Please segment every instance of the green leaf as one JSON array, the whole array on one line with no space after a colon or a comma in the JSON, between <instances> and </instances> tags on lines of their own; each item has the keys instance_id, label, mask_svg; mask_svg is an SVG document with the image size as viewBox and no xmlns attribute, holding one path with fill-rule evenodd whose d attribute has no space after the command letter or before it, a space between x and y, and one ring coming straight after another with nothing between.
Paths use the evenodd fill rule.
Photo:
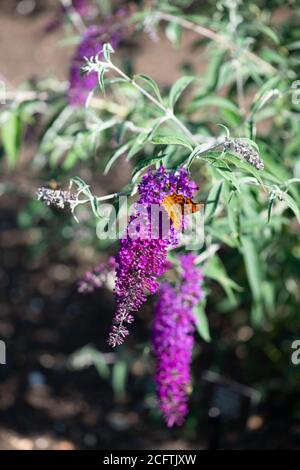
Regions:
<instances>
[{"instance_id":1,"label":"green leaf","mask_svg":"<svg viewBox=\"0 0 300 470\"><path fill-rule=\"evenodd\" d=\"M252 35L253 33L256 34L260 32L270 39L274 42L274 44L278 45L280 44L280 40L276 33L275 34L274 30L267 26L261 23L255 21L250 23L246 24L246 31Z\"/></svg>"},{"instance_id":2,"label":"green leaf","mask_svg":"<svg viewBox=\"0 0 300 470\"><path fill-rule=\"evenodd\" d=\"M129 148L131 144L131 142L128 142L118 148L110 158L104 170L104 175L107 175L110 170L112 166L118 158L124 154Z\"/></svg>"},{"instance_id":3,"label":"green leaf","mask_svg":"<svg viewBox=\"0 0 300 470\"><path fill-rule=\"evenodd\" d=\"M266 103L274 94L276 89L275 87L280 83L281 77L277 75L272 77L263 85L259 91L255 96L252 104L251 107L250 115L248 119L252 119L253 121L254 116Z\"/></svg>"},{"instance_id":4,"label":"green leaf","mask_svg":"<svg viewBox=\"0 0 300 470\"><path fill-rule=\"evenodd\" d=\"M133 79L136 83L137 80L141 80L147 84L154 93L154 94L159 101L160 102L162 103L162 99L159 88L157 84L150 76L143 74L136 74L138 75L134 75Z\"/></svg>"},{"instance_id":5,"label":"green leaf","mask_svg":"<svg viewBox=\"0 0 300 470\"><path fill-rule=\"evenodd\" d=\"M109 43L105 43L102 50L103 56L107 62L110 62L110 54L115 52L113 48Z\"/></svg>"},{"instance_id":6,"label":"green leaf","mask_svg":"<svg viewBox=\"0 0 300 470\"><path fill-rule=\"evenodd\" d=\"M187 168L191 168L190 167L196 157L198 157L203 154L219 146L220 145L215 143L213 144L208 143L205 143L198 145L192 152L189 157L186 164Z\"/></svg>"},{"instance_id":7,"label":"green leaf","mask_svg":"<svg viewBox=\"0 0 300 470\"><path fill-rule=\"evenodd\" d=\"M105 74L105 68L101 68L101 69L98 74L98 81L100 89L102 93L105 93L105 84L104 80Z\"/></svg>"},{"instance_id":8,"label":"green leaf","mask_svg":"<svg viewBox=\"0 0 300 470\"><path fill-rule=\"evenodd\" d=\"M229 277L224 266L219 257L216 255L210 259L208 264L205 268L205 276L214 280L218 282L223 288L227 295L227 296L232 303L236 301L234 290L238 291L241 290L240 286L231 279Z\"/></svg>"},{"instance_id":9,"label":"green leaf","mask_svg":"<svg viewBox=\"0 0 300 470\"><path fill-rule=\"evenodd\" d=\"M89 198L92 197L92 194L89 188L89 184L88 186L80 177L76 176L71 179L71 184L75 183L77 187L78 191L82 192L85 195Z\"/></svg>"},{"instance_id":10,"label":"green leaf","mask_svg":"<svg viewBox=\"0 0 300 470\"><path fill-rule=\"evenodd\" d=\"M99 213L98 202L98 201L96 196L91 196L90 199L91 207L94 214L97 218L102 218Z\"/></svg>"},{"instance_id":11,"label":"green leaf","mask_svg":"<svg viewBox=\"0 0 300 470\"><path fill-rule=\"evenodd\" d=\"M274 316L274 314L276 311L276 286L270 281L265 281L267 280L263 281L264 302L267 311L270 316Z\"/></svg>"},{"instance_id":12,"label":"green leaf","mask_svg":"<svg viewBox=\"0 0 300 470\"><path fill-rule=\"evenodd\" d=\"M198 97L203 97L208 94L213 92L217 89L220 79L220 74L221 68L227 54L227 50L221 51L223 50L214 50L208 70L206 78L206 90Z\"/></svg>"},{"instance_id":13,"label":"green leaf","mask_svg":"<svg viewBox=\"0 0 300 470\"><path fill-rule=\"evenodd\" d=\"M299 224L300 224L300 211L299 206L296 202L289 194L285 194L285 196L284 198L287 203L289 207L295 215Z\"/></svg>"},{"instance_id":14,"label":"green leaf","mask_svg":"<svg viewBox=\"0 0 300 470\"><path fill-rule=\"evenodd\" d=\"M254 325L261 325L263 318L263 303L262 305L261 301L255 301L252 306L251 309L251 320Z\"/></svg>"},{"instance_id":15,"label":"green leaf","mask_svg":"<svg viewBox=\"0 0 300 470\"><path fill-rule=\"evenodd\" d=\"M178 46L179 46L181 40L182 34L182 29L181 25L175 22L169 22L165 30L165 32L167 37L173 45Z\"/></svg>"},{"instance_id":16,"label":"green leaf","mask_svg":"<svg viewBox=\"0 0 300 470\"><path fill-rule=\"evenodd\" d=\"M67 171L71 169L76 163L79 157L77 153L72 149L67 153L66 157L63 162L62 167L65 171Z\"/></svg>"},{"instance_id":17,"label":"green leaf","mask_svg":"<svg viewBox=\"0 0 300 470\"><path fill-rule=\"evenodd\" d=\"M9 112L8 117L3 123L1 128L2 138L2 142L8 161L8 165L10 169L13 169L16 165L19 156L21 145L21 123L20 116L17 110L13 110Z\"/></svg>"},{"instance_id":18,"label":"green leaf","mask_svg":"<svg viewBox=\"0 0 300 470\"><path fill-rule=\"evenodd\" d=\"M128 161L132 158L141 150L142 150L144 145L147 140L148 133L141 133L135 138L130 148L126 158L126 161Z\"/></svg>"},{"instance_id":19,"label":"green leaf","mask_svg":"<svg viewBox=\"0 0 300 470\"><path fill-rule=\"evenodd\" d=\"M146 142L150 139L153 134L159 127L165 119L165 117L161 118L161 117L154 120L149 128L139 134L133 141L133 143L129 151L126 159L127 161L129 160L141 150L142 150Z\"/></svg>"},{"instance_id":20,"label":"green leaf","mask_svg":"<svg viewBox=\"0 0 300 470\"><path fill-rule=\"evenodd\" d=\"M285 46L289 51L292 51L300 49L300 40L299 40L292 42Z\"/></svg>"},{"instance_id":21,"label":"green leaf","mask_svg":"<svg viewBox=\"0 0 300 470\"><path fill-rule=\"evenodd\" d=\"M233 112L238 116L240 115L240 111L236 104L231 101L230 99L219 96L207 96L205 97L194 101L190 107L189 111L194 111L200 107L215 107L229 110L229 111Z\"/></svg>"},{"instance_id":22,"label":"green leaf","mask_svg":"<svg viewBox=\"0 0 300 470\"><path fill-rule=\"evenodd\" d=\"M200 302L194 311L196 319L196 327L199 334L204 341L209 342L211 341L211 337L210 333L208 320L205 311L205 302Z\"/></svg>"},{"instance_id":23,"label":"green leaf","mask_svg":"<svg viewBox=\"0 0 300 470\"><path fill-rule=\"evenodd\" d=\"M259 256L255 244L254 240L246 236L242 236L241 238L242 252L248 279L253 296L253 297L256 302L260 302L262 298L262 292L261 288L262 284L260 263Z\"/></svg>"},{"instance_id":24,"label":"green leaf","mask_svg":"<svg viewBox=\"0 0 300 470\"><path fill-rule=\"evenodd\" d=\"M128 369L127 365L125 361L120 361L120 360L113 365L112 376L112 387L117 400L121 401L124 399L126 391L126 381L127 377Z\"/></svg>"},{"instance_id":25,"label":"green leaf","mask_svg":"<svg viewBox=\"0 0 300 470\"><path fill-rule=\"evenodd\" d=\"M104 16L108 16L110 14L112 9L111 2L110 0L97 0L97 4L98 3L101 10L101 12Z\"/></svg>"},{"instance_id":26,"label":"green leaf","mask_svg":"<svg viewBox=\"0 0 300 470\"><path fill-rule=\"evenodd\" d=\"M134 169L132 173L132 182L134 183L138 178L141 172L150 166L160 161L164 158L164 155L159 155L150 159L143 159Z\"/></svg>"},{"instance_id":27,"label":"green leaf","mask_svg":"<svg viewBox=\"0 0 300 470\"><path fill-rule=\"evenodd\" d=\"M100 376L105 379L108 379L110 375L110 371L108 366L104 358L103 353L97 350L91 346L85 346L72 354L69 360L71 367L75 369L80 369L84 368L89 367L94 364Z\"/></svg>"},{"instance_id":28,"label":"green leaf","mask_svg":"<svg viewBox=\"0 0 300 470\"><path fill-rule=\"evenodd\" d=\"M206 221L212 218L217 208L220 198L223 186L224 181L218 181L213 184L213 185L208 195L205 205L205 219Z\"/></svg>"},{"instance_id":29,"label":"green leaf","mask_svg":"<svg viewBox=\"0 0 300 470\"><path fill-rule=\"evenodd\" d=\"M278 45L280 44L280 40L276 33L275 33L273 29L265 25L261 24L259 24L259 28L264 35L265 33L265 36L271 39L274 43L274 44ZM255 26L256 27L258 26L258 22Z\"/></svg>"},{"instance_id":30,"label":"green leaf","mask_svg":"<svg viewBox=\"0 0 300 470\"><path fill-rule=\"evenodd\" d=\"M191 83L195 78L196 77L190 76L183 76L175 82L171 88L169 96L169 106L172 110L180 96L183 92Z\"/></svg>"},{"instance_id":31,"label":"green leaf","mask_svg":"<svg viewBox=\"0 0 300 470\"><path fill-rule=\"evenodd\" d=\"M170 136L160 135L162 136L157 135L152 138L151 143L155 145L176 145L185 147L191 150L192 152L193 148L192 145L187 141L182 138L181 138L174 136Z\"/></svg>"},{"instance_id":32,"label":"green leaf","mask_svg":"<svg viewBox=\"0 0 300 470\"><path fill-rule=\"evenodd\" d=\"M271 193L268 199L268 223L269 223L271 219L271 215L273 206L276 199L276 197L274 193Z\"/></svg>"}]
</instances>

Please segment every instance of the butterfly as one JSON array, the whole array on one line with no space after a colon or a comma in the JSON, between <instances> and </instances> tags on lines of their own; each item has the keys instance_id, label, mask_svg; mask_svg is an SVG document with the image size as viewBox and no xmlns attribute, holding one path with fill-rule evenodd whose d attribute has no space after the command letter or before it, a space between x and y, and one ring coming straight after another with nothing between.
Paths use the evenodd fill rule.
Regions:
<instances>
[{"instance_id":1,"label":"butterfly","mask_svg":"<svg viewBox=\"0 0 300 470\"><path fill-rule=\"evenodd\" d=\"M203 204L196 203L189 198L179 194L175 193L167 196L163 199L162 204L168 215L171 220L172 220L175 230L181 230L182 226L182 219L183 215L188 215L200 211L203 206Z\"/></svg>"}]
</instances>

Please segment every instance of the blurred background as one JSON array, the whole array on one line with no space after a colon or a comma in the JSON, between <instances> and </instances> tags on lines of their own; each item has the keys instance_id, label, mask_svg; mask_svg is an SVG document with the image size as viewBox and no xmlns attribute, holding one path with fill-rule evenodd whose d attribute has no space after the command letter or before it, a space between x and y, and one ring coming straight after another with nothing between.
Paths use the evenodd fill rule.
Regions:
<instances>
[{"instance_id":1,"label":"blurred background","mask_svg":"<svg viewBox=\"0 0 300 470\"><path fill-rule=\"evenodd\" d=\"M0 211L0 243L1 249L0 280L0 339L6 343L6 365L0 365L0 449L156 449L259 448L263 449L296 448L300 447L300 367L291 363L292 341L300 337L299 294L299 225L294 217L285 229L285 239L278 231L270 257L276 261L273 267L273 289L280 298L274 306L271 295L267 321L249 321L251 297L240 256L233 257L230 250L223 248L220 256L231 277L245 288L238 303L228 302L218 282L210 281L207 309L212 342L197 341L193 366L193 392L190 398L190 413L184 427L170 430L165 427L155 403L154 366L148 343L152 313L151 300L138 312L134 330L124 347L112 351L105 342L114 310L112 291L103 287L88 295L77 293L77 282L84 274L117 249L96 239L95 225L85 208L80 212L83 223L78 224L65 212L43 206L35 197L36 188L53 179L67 180L69 174L79 174L100 195L115 191L127 184L131 171L131 163L121 160L105 178L96 159L87 163L83 157L74 169L43 165L32 166L32 159L45 132L45 114L48 127L64 104L58 100L48 116L42 108L23 108L25 125L20 155L14 169L9 168L1 150ZM68 78L70 60L74 52L74 42L66 40L69 25L60 25L60 2L32 0L0 0L0 78L10 93L26 82L25 89L32 89L42 81L57 91ZM206 72L209 61L193 32L183 32L181 48L175 47L159 28L157 44L149 34L140 35L136 41L130 35L122 42L119 53L129 70L150 75L165 90L187 69L200 76ZM283 41L300 42L299 21L295 23L296 2L258 2L258 6L282 34ZM195 9L208 18L215 7L214 2L172 2L181 7ZM269 121L264 121L261 128L266 142L276 138ZM296 140L288 156L290 168L296 164L300 147ZM136 11L142 2L118 2L120 6ZM107 150L105 141L101 150L104 155ZM295 55L295 68L300 60Z\"/></svg>"}]
</instances>

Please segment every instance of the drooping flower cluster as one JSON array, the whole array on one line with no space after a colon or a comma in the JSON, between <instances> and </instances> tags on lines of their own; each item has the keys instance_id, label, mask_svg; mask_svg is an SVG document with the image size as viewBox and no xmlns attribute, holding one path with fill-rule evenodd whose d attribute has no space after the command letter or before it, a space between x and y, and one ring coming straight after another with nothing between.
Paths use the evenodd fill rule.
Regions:
<instances>
[{"instance_id":1,"label":"drooping flower cluster","mask_svg":"<svg viewBox=\"0 0 300 470\"><path fill-rule=\"evenodd\" d=\"M181 426L188 412L188 393L190 386L190 366L194 341L195 319L193 309L203 297L202 287L203 275L202 270L194 264L195 256L191 253L180 257L182 272L181 282L175 287L166 282L161 285L153 326L152 340L153 348L156 358L156 373L155 377L158 401L168 428L176 425Z\"/></svg>"},{"instance_id":2,"label":"drooping flower cluster","mask_svg":"<svg viewBox=\"0 0 300 470\"><path fill-rule=\"evenodd\" d=\"M86 74L82 74L81 68L85 63L85 58L90 58L98 55L101 59L102 48L105 43L109 42L114 49L117 47L121 39L120 31L117 30L111 31L109 25L92 25L87 29L83 35L73 58L70 69L68 98L71 105L84 105L90 91L94 89L98 82L98 76L97 72L93 72Z\"/></svg>"},{"instance_id":3,"label":"drooping flower cluster","mask_svg":"<svg viewBox=\"0 0 300 470\"><path fill-rule=\"evenodd\" d=\"M121 344L129 333L127 327L133 320L132 312L137 311L146 300L148 293L153 294L159 288L158 278L167 270L167 251L170 246L177 246L177 235L172 223L167 235L152 237L154 225L150 215L153 205L160 206L164 198L169 195L175 193L191 198L197 189L196 184L190 180L187 171L182 168L175 172L168 172L163 166L160 169L154 172L150 170L143 178L138 188L139 195L138 208L129 220L125 237L121 239L119 252L116 258L117 263L115 293L116 311L112 328L109 337L109 344L114 347ZM143 224L135 225L138 220L142 220ZM132 227L137 229L133 232Z\"/></svg>"},{"instance_id":4,"label":"drooping flower cluster","mask_svg":"<svg viewBox=\"0 0 300 470\"><path fill-rule=\"evenodd\" d=\"M104 286L108 286L110 279L114 277L113 273L116 267L116 262L114 257L110 257L107 262L100 263L91 271L86 272L82 278L78 283L78 293L86 294L94 292L95 290Z\"/></svg>"}]
</instances>

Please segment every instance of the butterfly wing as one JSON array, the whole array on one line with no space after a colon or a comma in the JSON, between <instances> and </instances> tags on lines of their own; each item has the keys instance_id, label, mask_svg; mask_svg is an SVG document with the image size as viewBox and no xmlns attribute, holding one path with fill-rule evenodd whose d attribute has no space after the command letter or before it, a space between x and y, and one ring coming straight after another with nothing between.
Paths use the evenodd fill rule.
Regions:
<instances>
[{"instance_id":1,"label":"butterfly wing","mask_svg":"<svg viewBox=\"0 0 300 470\"><path fill-rule=\"evenodd\" d=\"M176 195L171 195L167 196L163 199L162 204L167 213L169 217L172 221L175 229L179 231L181 229L182 221L182 201L180 197L180 195L174 194Z\"/></svg>"},{"instance_id":2,"label":"butterfly wing","mask_svg":"<svg viewBox=\"0 0 300 470\"><path fill-rule=\"evenodd\" d=\"M176 193L167 196L163 199L162 204L168 215L171 220L172 220L175 230L181 230L182 226L182 221L183 215L188 215L200 211L204 204L198 204L194 202L189 198Z\"/></svg>"}]
</instances>

